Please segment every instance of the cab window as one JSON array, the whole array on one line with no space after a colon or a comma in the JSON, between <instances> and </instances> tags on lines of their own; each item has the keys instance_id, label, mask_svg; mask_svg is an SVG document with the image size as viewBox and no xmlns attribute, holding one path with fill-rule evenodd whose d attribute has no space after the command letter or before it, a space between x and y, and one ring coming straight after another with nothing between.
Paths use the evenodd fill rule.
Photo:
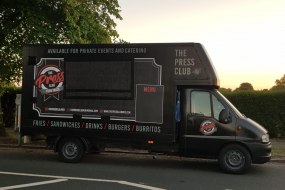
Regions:
<instances>
[{"instance_id":1,"label":"cab window","mask_svg":"<svg viewBox=\"0 0 285 190\"><path fill-rule=\"evenodd\" d=\"M225 109L225 108L219 100L213 95L212 96L213 107L214 117L215 119L219 120L219 116L222 110Z\"/></svg>"},{"instance_id":2,"label":"cab window","mask_svg":"<svg viewBox=\"0 0 285 190\"><path fill-rule=\"evenodd\" d=\"M196 115L202 115L208 117L212 117L216 119L217 120L219 120L219 116L222 110L226 109L225 108L222 104L214 95L209 92L203 91L193 91L191 94L191 114Z\"/></svg>"},{"instance_id":3,"label":"cab window","mask_svg":"<svg viewBox=\"0 0 285 190\"><path fill-rule=\"evenodd\" d=\"M211 117L211 107L210 94L209 92L195 91L191 93L191 114L197 114L206 116Z\"/></svg>"}]
</instances>

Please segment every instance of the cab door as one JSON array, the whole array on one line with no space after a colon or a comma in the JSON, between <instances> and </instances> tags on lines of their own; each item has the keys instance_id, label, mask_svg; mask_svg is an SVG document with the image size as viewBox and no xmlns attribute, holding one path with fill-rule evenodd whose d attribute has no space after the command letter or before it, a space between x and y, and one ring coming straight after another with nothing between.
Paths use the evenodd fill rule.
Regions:
<instances>
[{"instance_id":1,"label":"cab door","mask_svg":"<svg viewBox=\"0 0 285 190\"><path fill-rule=\"evenodd\" d=\"M186 94L187 98L186 119L185 135L184 135L186 155L211 156L216 156L221 146L228 141L231 141L235 139L235 121L226 105L218 95L211 91L203 90L187 90ZM223 118L227 111L227 118Z\"/></svg>"}]
</instances>

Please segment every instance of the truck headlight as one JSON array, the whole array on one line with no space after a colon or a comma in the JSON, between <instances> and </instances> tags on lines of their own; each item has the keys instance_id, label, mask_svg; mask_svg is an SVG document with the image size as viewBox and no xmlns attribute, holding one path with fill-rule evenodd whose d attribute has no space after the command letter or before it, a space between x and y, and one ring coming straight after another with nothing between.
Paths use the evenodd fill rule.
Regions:
<instances>
[{"instance_id":1,"label":"truck headlight","mask_svg":"<svg viewBox=\"0 0 285 190\"><path fill-rule=\"evenodd\" d=\"M269 135L267 134L263 134L265 135L262 135L261 139L263 143L268 143L269 141Z\"/></svg>"}]
</instances>

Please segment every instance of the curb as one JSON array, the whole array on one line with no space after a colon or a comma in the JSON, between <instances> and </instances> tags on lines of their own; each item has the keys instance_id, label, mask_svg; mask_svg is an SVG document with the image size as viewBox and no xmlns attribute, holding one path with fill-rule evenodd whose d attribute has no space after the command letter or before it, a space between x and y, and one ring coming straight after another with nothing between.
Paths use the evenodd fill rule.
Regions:
<instances>
[{"instance_id":1,"label":"curb","mask_svg":"<svg viewBox=\"0 0 285 190\"><path fill-rule=\"evenodd\" d=\"M285 163L285 157L272 157L270 161L271 162L284 163Z\"/></svg>"},{"instance_id":2,"label":"curb","mask_svg":"<svg viewBox=\"0 0 285 190\"><path fill-rule=\"evenodd\" d=\"M45 149L49 150L48 149L46 146L36 145L23 145L7 144L0 144L0 148L17 148L22 149L20 148L27 149Z\"/></svg>"}]
</instances>

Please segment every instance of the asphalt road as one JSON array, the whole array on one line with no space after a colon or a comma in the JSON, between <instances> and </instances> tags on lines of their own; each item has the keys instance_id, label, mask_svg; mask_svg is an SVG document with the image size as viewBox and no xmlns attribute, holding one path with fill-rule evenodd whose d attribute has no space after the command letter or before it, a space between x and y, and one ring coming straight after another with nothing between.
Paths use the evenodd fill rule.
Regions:
<instances>
[{"instance_id":1,"label":"asphalt road","mask_svg":"<svg viewBox=\"0 0 285 190\"><path fill-rule=\"evenodd\" d=\"M49 150L20 149L10 148L0 148L0 190L9 189L24 189L28 190L39 189L43 190L62 189L76 190L74 189L111 190L147 189L151 190L172 189L179 190L188 189L235 190L249 189L264 190L271 189L280 190L285 188L285 163L268 163L264 165L254 165L248 173L243 175L235 175L225 174L220 171L216 161L189 159L184 159L177 157L164 156L158 155L154 160L153 155L117 153L103 153L99 155L87 155L81 163L75 164L62 163L58 161L56 154Z\"/></svg>"}]
</instances>

